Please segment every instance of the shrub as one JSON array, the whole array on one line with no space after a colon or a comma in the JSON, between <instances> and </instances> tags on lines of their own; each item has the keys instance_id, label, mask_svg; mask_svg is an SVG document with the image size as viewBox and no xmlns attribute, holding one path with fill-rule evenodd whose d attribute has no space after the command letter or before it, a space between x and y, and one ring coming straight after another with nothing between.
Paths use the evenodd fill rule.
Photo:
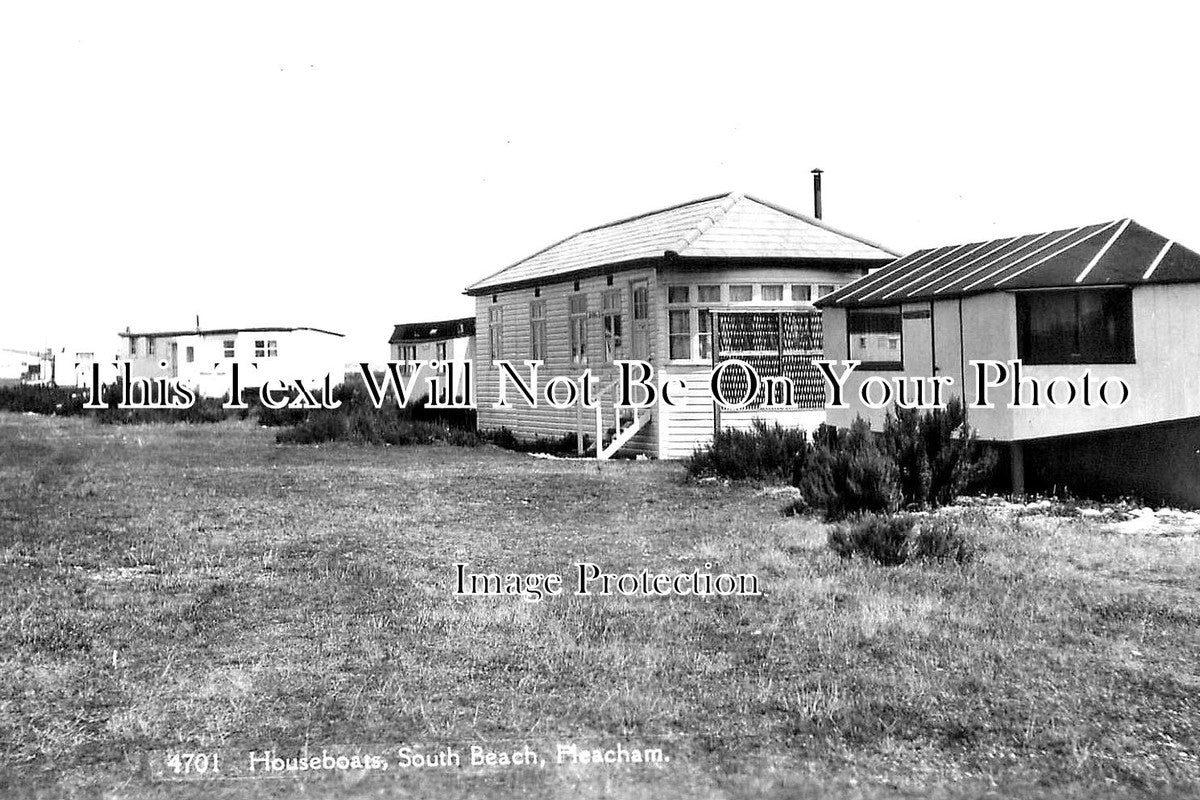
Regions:
<instances>
[{"instance_id":1,"label":"shrub","mask_svg":"<svg viewBox=\"0 0 1200 800\"><path fill-rule=\"evenodd\" d=\"M864 557L882 565L893 566L916 560L926 560L943 562L968 563L976 557L979 548L973 540L963 533L957 521L906 514L887 515L864 515L832 527L828 535L828 547L843 558Z\"/></svg>"},{"instance_id":2,"label":"shrub","mask_svg":"<svg viewBox=\"0 0 1200 800\"><path fill-rule=\"evenodd\" d=\"M922 507L943 505L953 502L958 495L986 479L996 464L996 452L981 447L967 421L965 411L960 399L956 397L950 400L945 408L922 414L915 409L896 408L888 414L882 435L884 446L896 463L899 484L906 504Z\"/></svg>"},{"instance_id":3,"label":"shrub","mask_svg":"<svg viewBox=\"0 0 1200 800\"><path fill-rule=\"evenodd\" d=\"M334 411L322 411L314 413L303 423L280 432L276 436L276 441L280 443L303 444L315 444L338 440L345 437L346 422L344 417Z\"/></svg>"},{"instance_id":4,"label":"shrub","mask_svg":"<svg viewBox=\"0 0 1200 800\"><path fill-rule=\"evenodd\" d=\"M718 432L710 445L695 452L688 461L688 471L693 477L716 476L736 480L785 480L801 471L811 449L805 431L801 429L785 428L776 423L769 427L764 421L755 419L750 430L727 429Z\"/></svg>"},{"instance_id":5,"label":"shrub","mask_svg":"<svg viewBox=\"0 0 1200 800\"><path fill-rule=\"evenodd\" d=\"M84 406L88 398L86 390L73 387L40 385L15 385L0 387L0 410L22 413L33 413L45 415L70 416L84 413Z\"/></svg>"},{"instance_id":6,"label":"shrub","mask_svg":"<svg viewBox=\"0 0 1200 800\"><path fill-rule=\"evenodd\" d=\"M868 512L893 512L900 506L902 496L898 484L895 464L889 455L881 450L866 421L859 418L847 432L820 431L817 443L808 457L797 482L803 500L807 507L824 509L827 520L839 520L853 514Z\"/></svg>"}]
</instances>

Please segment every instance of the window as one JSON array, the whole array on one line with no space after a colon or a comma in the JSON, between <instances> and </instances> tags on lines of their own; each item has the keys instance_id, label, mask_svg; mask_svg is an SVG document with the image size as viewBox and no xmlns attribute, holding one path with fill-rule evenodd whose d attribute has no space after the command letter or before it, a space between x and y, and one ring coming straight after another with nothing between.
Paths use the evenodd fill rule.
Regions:
<instances>
[{"instance_id":1,"label":"window","mask_svg":"<svg viewBox=\"0 0 1200 800\"><path fill-rule=\"evenodd\" d=\"M817 286L817 298L819 299L834 292L838 288L836 285L828 284L822 284Z\"/></svg>"},{"instance_id":2,"label":"window","mask_svg":"<svg viewBox=\"0 0 1200 800\"><path fill-rule=\"evenodd\" d=\"M702 285L697 287L698 301L704 303L717 303L721 302L721 287L718 285Z\"/></svg>"},{"instance_id":3,"label":"window","mask_svg":"<svg viewBox=\"0 0 1200 800\"><path fill-rule=\"evenodd\" d=\"M435 358L439 361L446 361L448 348L446 342L437 342L435 349Z\"/></svg>"},{"instance_id":4,"label":"window","mask_svg":"<svg viewBox=\"0 0 1200 800\"><path fill-rule=\"evenodd\" d=\"M147 337L146 341L147 343L147 356L153 356L156 351L156 339L153 337Z\"/></svg>"},{"instance_id":5,"label":"window","mask_svg":"<svg viewBox=\"0 0 1200 800\"><path fill-rule=\"evenodd\" d=\"M137 356L137 337L133 337L131 336L129 340L129 357L133 358Z\"/></svg>"},{"instance_id":6,"label":"window","mask_svg":"<svg viewBox=\"0 0 1200 800\"><path fill-rule=\"evenodd\" d=\"M235 340L231 339L223 340L223 346L224 358L235 358Z\"/></svg>"},{"instance_id":7,"label":"window","mask_svg":"<svg viewBox=\"0 0 1200 800\"><path fill-rule=\"evenodd\" d=\"M400 371L402 375L411 375L417 358L417 347L414 345L397 345L397 361L401 362Z\"/></svg>"},{"instance_id":8,"label":"window","mask_svg":"<svg viewBox=\"0 0 1200 800\"><path fill-rule=\"evenodd\" d=\"M587 364L587 295L572 295L569 299L569 334L572 364Z\"/></svg>"},{"instance_id":9,"label":"window","mask_svg":"<svg viewBox=\"0 0 1200 800\"><path fill-rule=\"evenodd\" d=\"M255 348L255 358L272 357L277 357L277 340L255 340L254 350Z\"/></svg>"},{"instance_id":10,"label":"window","mask_svg":"<svg viewBox=\"0 0 1200 800\"><path fill-rule=\"evenodd\" d=\"M621 291L617 289L604 292L602 298L604 361L610 362L622 357L622 314Z\"/></svg>"},{"instance_id":11,"label":"window","mask_svg":"<svg viewBox=\"0 0 1200 800\"><path fill-rule=\"evenodd\" d=\"M899 368L902 364L901 335L901 313L899 308L853 310L848 312L849 354L850 359L862 361L864 367L883 368Z\"/></svg>"},{"instance_id":12,"label":"window","mask_svg":"<svg viewBox=\"0 0 1200 800\"><path fill-rule=\"evenodd\" d=\"M761 299L765 302L778 302L783 300L783 285L761 285Z\"/></svg>"},{"instance_id":13,"label":"window","mask_svg":"<svg viewBox=\"0 0 1200 800\"><path fill-rule=\"evenodd\" d=\"M671 359L691 359L691 311L686 309L678 310L673 310L668 311L669 332L669 355Z\"/></svg>"},{"instance_id":14,"label":"window","mask_svg":"<svg viewBox=\"0 0 1200 800\"><path fill-rule=\"evenodd\" d=\"M791 298L793 302L811 302L812 298L812 286L805 284L793 284L791 287Z\"/></svg>"},{"instance_id":15,"label":"window","mask_svg":"<svg viewBox=\"0 0 1200 800\"><path fill-rule=\"evenodd\" d=\"M689 286L668 286L668 303L672 304L685 303L689 302Z\"/></svg>"},{"instance_id":16,"label":"window","mask_svg":"<svg viewBox=\"0 0 1200 800\"><path fill-rule=\"evenodd\" d=\"M645 281L639 281L633 285L632 292L632 312L634 321L643 321L649 319L649 292L648 287Z\"/></svg>"},{"instance_id":17,"label":"window","mask_svg":"<svg viewBox=\"0 0 1200 800\"><path fill-rule=\"evenodd\" d=\"M1026 364L1075 364L1134 363L1134 352L1131 290L1127 288L1109 289L1050 291L1017 293L1016 302L1019 358Z\"/></svg>"},{"instance_id":18,"label":"window","mask_svg":"<svg viewBox=\"0 0 1200 800\"><path fill-rule=\"evenodd\" d=\"M697 313L699 356L703 359L711 359L712 355L712 333L711 324L712 318L709 309L699 309Z\"/></svg>"},{"instance_id":19,"label":"window","mask_svg":"<svg viewBox=\"0 0 1200 800\"><path fill-rule=\"evenodd\" d=\"M729 298L730 302L750 302L753 298L753 287L750 285L729 285Z\"/></svg>"},{"instance_id":20,"label":"window","mask_svg":"<svg viewBox=\"0 0 1200 800\"><path fill-rule=\"evenodd\" d=\"M530 327L531 357L536 360L546 360L546 306L544 300L538 300L530 303Z\"/></svg>"},{"instance_id":21,"label":"window","mask_svg":"<svg viewBox=\"0 0 1200 800\"><path fill-rule=\"evenodd\" d=\"M187 346L185 350L185 359L187 363L194 363L194 346Z\"/></svg>"},{"instance_id":22,"label":"window","mask_svg":"<svg viewBox=\"0 0 1200 800\"><path fill-rule=\"evenodd\" d=\"M499 307L490 307L488 316L489 346L491 358L494 360L502 358L503 346L503 308Z\"/></svg>"}]
</instances>

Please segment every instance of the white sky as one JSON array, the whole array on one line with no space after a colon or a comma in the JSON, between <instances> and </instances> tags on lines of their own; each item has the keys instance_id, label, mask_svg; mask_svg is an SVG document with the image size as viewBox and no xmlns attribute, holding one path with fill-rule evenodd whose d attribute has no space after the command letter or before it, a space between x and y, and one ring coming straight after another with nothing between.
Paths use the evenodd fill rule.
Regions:
<instances>
[{"instance_id":1,"label":"white sky","mask_svg":"<svg viewBox=\"0 0 1200 800\"><path fill-rule=\"evenodd\" d=\"M580 228L711 194L738 189L811 214L811 167L823 167L826 221L900 250L1128 217L1200 251L1196 23L1186 4L945 4L579 4L223 3L26 3L0 5L0 347L32 348L106 342L127 325L141 330L217 326L312 325L350 334L353 359L383 359L393 323L474 313L464 286Z\"/></svg>"}]
</instances>

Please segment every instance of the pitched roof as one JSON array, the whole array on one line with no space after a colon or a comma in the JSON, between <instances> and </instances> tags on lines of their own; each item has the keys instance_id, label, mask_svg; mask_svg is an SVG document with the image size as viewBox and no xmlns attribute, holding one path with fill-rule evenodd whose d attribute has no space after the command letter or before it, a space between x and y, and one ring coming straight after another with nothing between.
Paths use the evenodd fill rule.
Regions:
<instances>
[{"instance_id":1,"label":"pitched roof","mask_svg":"<svg viewBox=\"0 0 1200 800\"><path fill-rule=\"evenodd\" d=\"M475 327L476 321L474 317L429 322L405 323L395 325L389 343L393 344L403 341L430 341L471 336L475 334Z\"/></svg>"},{"instance_id":2,"label":"pitched roof","mask_svg":"<svg viewBox=\"0 0 1200 800\"><path fill-rule=\"evenodd\" d=\"M993 291L1107 285L1134 285L1177 282L1200 282L1200 255L1128 219L1118 220L1035 234L919 250L822 298L816 304L823 307L859 307L889 305L910 301L953 298Z\"/></svg>"},{"instance_id":3,"label":"pitched roof","mask_svg":"<svg viewBox=\"0 0 1200 800\"><path fill-rule=\"evenodd\" d=\"M685 257L774 258L887 262L900 255L875 243L841 231L822 222L744 194L730 193L700 199L584 230L546 248L475 283L466 290L466 294L482 294L501 287L533 283L602 267L664 256L669 251Z\"/></svg>"},{"instance_id":4,"label":"pitched roof","mask_svg":"<svg viewBox=\"0 0 1200 800\"><path fill-rule=\"evenodd\" d=\"M309 331L344 338L344 334L312 327L274 327L259 327L201 329L141 332L127 330L118 333L119 337L167 337L219 335L235 334L240 333Z\"/></svg>"}]
</instances>

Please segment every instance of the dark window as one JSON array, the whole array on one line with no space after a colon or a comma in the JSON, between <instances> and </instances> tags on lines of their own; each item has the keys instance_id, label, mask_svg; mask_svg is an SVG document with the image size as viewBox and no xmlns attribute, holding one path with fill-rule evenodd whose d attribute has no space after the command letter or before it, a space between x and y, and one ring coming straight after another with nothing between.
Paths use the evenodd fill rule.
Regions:
<instances>
[{"instance_id":1,"label":"dark window","mask_svg":"<svg viewBox=\"0 0 1200 800\"><path fill-rule=\"evenodd\" d=\"M849 311L847 320L849 339L849 358L863 362L864 367L877 367L895 368L902 365L902 328L900 308L886 308Z\"/></svg>"},{"instance_id":2,"label":"dark window","mask_svg":"<svg viewBox=\"0 0 1200 800\"><path fill-rule=\"evenodd\" d=\"M1127 288L1033 292L1017 294L1018 357L1026 364L1074 364L1134 363L1131 290Z\"/></svg>"}]
</instances>

